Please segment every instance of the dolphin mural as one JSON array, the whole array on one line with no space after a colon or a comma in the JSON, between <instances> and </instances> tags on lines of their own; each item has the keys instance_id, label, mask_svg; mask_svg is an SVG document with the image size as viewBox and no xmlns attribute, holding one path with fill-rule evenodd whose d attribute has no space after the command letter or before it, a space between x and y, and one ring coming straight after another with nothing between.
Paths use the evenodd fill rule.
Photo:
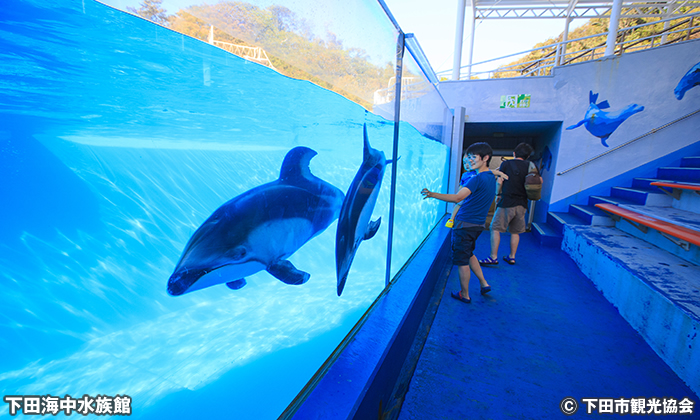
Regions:
<instances>
[{"instance_id":1,"label":"dolphin mural","mask_svg":"<svg viewBox=\"0 0 700 420\"><path fill-rule=\"evenodd\" d=\"M682 99L687 91L696 86L700 85L700 63L698 63L694 66L683 76L674 90L674 94L678 100Z\"/></svg>"},{"instance_id":2,"label":"dolphin mural","mask_svg":"<svg viewBox=\"0 0 700 420\"><path fill-rule=\"evenodd\" d=\"M387 161L383 152L375 149L370 146L365 122L363 129L364 140L363 153L363 161L347 192L341 208L336 235L336 255L337 291L338 297L342 294L353 259L361 241L371 239L377 232L381 223L381 217L375 221L370 220L377 200L386 166L392 161Z\"/></svg>"},{"instance_id":3,"label":"dolphin mural","mask_svg":"<svg viewBox=\"0 0 700 420\"><path fill-rule=\"evenodd\" d=\"M603 146L609 147L606 142L609 137L626 119L635 114L644 110L644 107L636 104L632 104L617 112L607 112L602 110L611 108L607 100L596 104L598 94L594 94L591 90L589 96L590 105L585 115L584 119L573 125L566 128L567 130L571 130L585 124L586 129L595 136L600 138Z\"/></svg>"},{"instance_id":4,"label":"dolphin mural","mask_svg":"<svg viewBox=\"0 0 700 420\"><path fill-rule=\"evenodd\" d=\"M168 294L175 296L223 283L232 289L239 289L247 284L245 278L263 269L284 283L296 285L305 283L311 275L297 269L286 259L309 240L323 231L338 217L344 196L341 190L313 175L309 168L309 162L317 153L308 147L296 147L288 152L282 164L278 179L245 192L222 205L199 227L190 239L167 285Z\"/></svg>"}]
</instances>

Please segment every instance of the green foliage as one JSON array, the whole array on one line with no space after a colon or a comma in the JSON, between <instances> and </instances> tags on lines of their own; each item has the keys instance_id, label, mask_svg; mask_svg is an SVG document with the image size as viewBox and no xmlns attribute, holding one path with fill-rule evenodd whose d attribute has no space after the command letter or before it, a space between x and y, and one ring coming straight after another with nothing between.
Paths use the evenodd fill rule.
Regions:
<instances>
[{"instance_id":1,"label":"green foliage","mask_svg":"<svg viewBox=\"0 0 700 420\"><path fill-rule=\"evenodd\" d=\"M127 10L144 18L164 26L168 26L169 22L169 17L167 14L166 10L161 7L163 0L143 0L138 10L132 7L127 7Z\"/></svg>"},{"instance_id":2,"label":"green foliage","mask_svg":"<svg viewBox=\"0 0 700 420\"><path fill-rule=\"evenodd\" d=\"M172 29L202 40L208 39L210 25L215 26L215 39L240 45L263 47L276 70L290 77L307 80L338 93L369 108L375 91L386 87L389 80L395 73L393 63L378 66L370 62L367 52L359 48L345 48L335 33L327 32L324 38L314 35L307 21L285 7L276 5L263 9L247 3L229 1L211 5L206 4L188 7L169 18L169 24Z\"/></svg>"},{"instance_id":3,"label":"green foliage","mask_svg":"<svg viewBox=\"0 0 700 420\"><path fill-rule=\"evenodd\" d=\"M595 35L601 36L568 43L566 47L566 64L576 63L602 57L605 49L608 26L608 19L591 19L589 22L569 33L569 40ZM519 77L527 74L541 63L553 63L556 53L554 46L531 52L526 56L500 68L514 68L510 71L499 71L494 74L493 78ZM662 32L664 24L661 23L618 32L618 42L638 40ZM665 43L671 43L683 40L700 38L700 17L692 21L693 29L690 34L686 31L669 35ZM652 18L620 18L619 29L624 29L652 22L661 18L650 17ZM643 40L638 42L628 42L624 47L624 53L651 47L652 40ZM557 37L549 39L534 46L533 49L552 45L563 40L563 33ZM688 18L684 18L671 21L670 27L676 25L676 29L690 28ZM691 13L700 11L700 8L681 8L681 13ZM654 39L654 45L660 45L660 36ZM551 73L551 66L547 70L547 74Z\"/></svg>"}]
</instances>

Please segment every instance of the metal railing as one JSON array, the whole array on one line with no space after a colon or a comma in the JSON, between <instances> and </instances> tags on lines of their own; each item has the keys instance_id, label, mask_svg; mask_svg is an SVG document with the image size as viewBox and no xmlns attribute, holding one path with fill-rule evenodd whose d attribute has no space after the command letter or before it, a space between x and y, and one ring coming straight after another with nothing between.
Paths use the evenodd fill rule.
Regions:
<instances>
[{"instance_id":1,"label":"metal railing","mask_svg":"<svg viewBox=\"0 0 700 420\"><path fill-rule=\"evenodd\" d=\"M422 96L428 92L432 88L431 84L427 82L422 77L412 77L410 76L401 78L401 100L405 100ZM395 99L395 86L396 78L392 76L389 80L387 88L381 89L374 92L374 105L378 105L390 103Z\"/></svg>"},{"instance_id":2,"label":"metal railing","mask_svg":"<svg viewBox=\"0 0 700 420\"><path fill-rule=\"evenodd\" d=\"M276 70L269 59L266 53L262 48L239 45L231 43L215 40L211 40L210 43L231 53L245 59L271 68Z\"/></svg>"},{"instance_id":3,"label":"metal railing","mask_svg":"<svg viewBox=\"0 0 700 420\"><path fill-rule=\"evenodd\" d=\"M462 71L471 67L471 76L481 79L543 76L550 75L552 70L556 66L561 66L598 59L604 56L607 32L559 42L548 45L476 63L462 67ZM653 48L674 43L688 41L694 35L700 33L700 11L625 28L618 30L615 51L615 56L630 52ZM501 61L506 58L520 56L539 52L545 55L531 60L485 70L474 71L476 67L482 67L486 64ZM640 38L626 39L632 34L634 30L667 23L669 27ZM568 52L569 46L573 47L576 43L595 38L603 38L602 42L585 49ZM448 70L437 73L446 77L452 70Z\"/></svg>"}]
</instances>

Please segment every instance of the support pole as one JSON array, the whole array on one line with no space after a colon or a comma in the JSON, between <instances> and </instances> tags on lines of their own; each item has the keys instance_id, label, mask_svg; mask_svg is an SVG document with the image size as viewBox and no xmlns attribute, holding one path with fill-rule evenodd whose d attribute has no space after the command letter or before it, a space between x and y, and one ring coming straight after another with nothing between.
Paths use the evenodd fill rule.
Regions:
<instances>
[{"instance_id":1,"label":"support pole","mask_svg":"<svg viewBox=\"0 0 700 420\"><path fill-rule=\"evenodd\" d=\"M607 41L604 56L610 56L614 55L617 37L617 32L619 24L619 19L621 14L622 0L614 0L612 8L611 13L608 31Z\"/></svg>"},{"instance_id":2,"label":"support pole","mask_svg":"<svg viewBox=\"0 0 700 420\"><path fill-rule=\"evenodd\" d=\"M471 5L472 13L470 17L471 29L470 42L470 46L468 64L467 80L471 79L473 59L474 41L475 36L476 20L476 12L475 7L474 0L472 0Z\"/></svg>"},{"instance_id":3,"label":"support pole","mask_svg":"<svg viewBox=\"0 0 700 420\"><path fill-rule=\"evenodd\" d=\"M466 0L458 0L458 4L457 19L455 33L455 41L453 63L452 80L456 81L460 79L461 64L463 40Z\"/></svg>"},{"instance_id":4,"label":"support pole","mask_svg":"<svg viewBox=\"0 0 700 420\"><path fill-rule=\"evenodd\" d=\"M385 287L388 286L391 280L391 264L393 244L393 238L396 194L398 154L401 100L403 62L405 50L405 34L399 30L397 42L396 57L396 72L394 114L394 129L392 154L391 175L390 203L389 210L388 233L387 254L385 280Z\"/></svg>"},{"instance_id":5,"label":"support pole","mask_svg":"<svg viewBox=\"0 0 700 420\"><path fill-rule=\"evenodd\" d=\"M570 24L572 19L569 17L567 17L565 23L565 28L563 34L562 43L558 51L558 58L555 65L563 65L567 59L565 58L566 52L566 45L568 41L568 37Z\"/></svg>"},{"instance_id":6,"label":"support pole","mask_svg":"<svg viewBox=\"0 0 700 420\"><path fill-rule=\"evenodd\" d=\"M666 19L672 16L673 13L675 12L676 6L673 2L674 1L669 1L669 4L666 9L666 13L664 14L663 18ZM669 29L671 21L665 21L664 24L663 29L664 33L662 34L661 41L661 45L662 45L666 44L667 40L667 35L666 31Z\"/></svg>"}]
</instances>

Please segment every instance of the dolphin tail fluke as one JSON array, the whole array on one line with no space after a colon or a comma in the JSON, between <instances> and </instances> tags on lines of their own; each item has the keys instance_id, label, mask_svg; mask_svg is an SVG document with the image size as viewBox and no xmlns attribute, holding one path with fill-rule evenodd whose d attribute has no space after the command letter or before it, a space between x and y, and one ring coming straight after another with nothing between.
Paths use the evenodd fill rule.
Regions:
<instances>
[{"instance_id":1,"label":"dolphin tail fluke","mask_svg":"<svg viewBox=\"0 0 700 420\"><path fill-rule=\"evenodd\" d=\"M373 238L371 237L375 236L380 226L381 222L381 217L375 221L369 223L368 228L363 238L363 240L367 240Z\"/></svg>"},{"instance_id":2,"label":"dolphin tail fluke","mask_svg":"<svg viewBox=\"0 0 700 420\"><path fill-rule=\"evenodd\" d=\"M571 130L576 128L580 126L586 122L586 119L579 121L578 123L570 126L565 129L567 130Z\"/></svg>"},{"instance_id":3,"label":"dolphin tail fluke","mask_svg":"<svg viewBox=\"0 0 700 420\"><path fill-rule=\"evenodd\" d=\"M281 260L274 263L267 268L267 271L276 278L286 284L295 285L305 284L310 278L310 274L299 270L290 262L286 260Z\"/></svg>"},{"instance_id":4,"label":"dolphin tail fluke","mask_svg":"<svg viewBox=\"0 0 700 420\"><path fill-rule=\"evenodd\" d=\"M610 147L609 146L606 142L610 135L611 134L609 134L602 137L601 138L602 145L606 147Z\"/></svg>"},{"instance_id":5,"label":"dolphin tail fluke","mask_svg":"<svg viewBox=\"0 0 700 420\"><path fill-rule=\"evenodd\" d=\"M246 280L244 278L236 280L226 283L226 286L233 290L237 290L242 288L243 287L247 284Z\"/></svg>"}]
</instances>

